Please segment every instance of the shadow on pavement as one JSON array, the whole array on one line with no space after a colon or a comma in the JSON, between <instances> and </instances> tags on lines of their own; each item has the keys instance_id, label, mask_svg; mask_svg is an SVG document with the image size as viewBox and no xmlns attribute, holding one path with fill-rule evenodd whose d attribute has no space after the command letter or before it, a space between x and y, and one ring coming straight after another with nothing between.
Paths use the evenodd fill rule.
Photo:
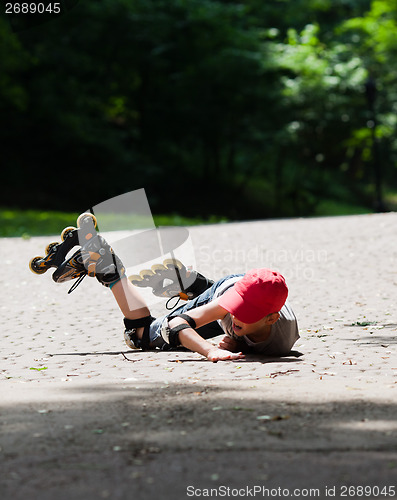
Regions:
<instances>
[{"instance_id":1,"label":"shadow on pavement","mask_svg":"<svg viewBox=\"0 0 397 500\"><path fill-rule=\"evenodd\" d=\"M31 397L25 404L0 405L1 423L0 461L1 465L0 494L2 499L37 498L48 500L109 498L114 499L172 499L187 498L194 489L227 487L237 489L255 485L275 489L313 488L322 493L316 497L326 498L325 488L353 485L385 486L394 484L397 470L397 404L383 404L351 399L343 401L323 401L307 404L296 399L287 401L277 398L276 385L269 386L262 382L253 390L195 383L155 384L138 382L115 385L70 385L43 399Z\"/></svg>"}]
</instances>

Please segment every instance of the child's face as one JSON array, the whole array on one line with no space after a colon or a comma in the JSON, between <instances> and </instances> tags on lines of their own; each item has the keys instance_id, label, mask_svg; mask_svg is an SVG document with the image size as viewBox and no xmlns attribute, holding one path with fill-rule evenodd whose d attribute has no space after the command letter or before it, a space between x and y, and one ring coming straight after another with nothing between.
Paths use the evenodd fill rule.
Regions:
<instances>
[{"instance_id":1,"label":"child's face","mask_svg":"<svg viewBox=\"0 0 397 500\"><path fill-rule=\"evenodd\" d=\"M263 330L267 327L276 322L279 318L279 313L271 313L263 318L257 322L248 324L240 321L236 317L232 315L232 322L233 332L238 336L242 336L251 334L259 332Z\"/></svg>"}]
</instances>

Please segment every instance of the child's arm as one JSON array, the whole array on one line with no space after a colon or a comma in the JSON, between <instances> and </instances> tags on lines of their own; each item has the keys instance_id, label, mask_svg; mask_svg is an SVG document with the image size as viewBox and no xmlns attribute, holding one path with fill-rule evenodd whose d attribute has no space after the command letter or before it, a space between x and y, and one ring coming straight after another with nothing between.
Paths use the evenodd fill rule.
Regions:
<instances>
[{"instance_id":1,"label":"child's arm","mask_svg":"<svg viewBox=\"0 0 397 500\"><path fill-rule=\"evenodd\" d=\"M224 349L220 349L203 338L192 328L187 328L179 331L179 341L184 347L203 355L209 360L215 362L222 360L233 360L245 357L241 352L236 353L230 352ZM217 299L205 305L189 311L187 313L190 317L194 319L198 328L204 325L223 318L227 312L217 304ZM183 318L175 317L169 323L170 329L181 324L187 324Z\"/></svg>"},{"instance_id":2,"label":"child's arm","mask_svg":"<svg viewBox=\"0 0 397 500\"><path fill-rule=\"evenodd\" d=\"M183 346L204 356L210 361L215 362L225 360L234 360L244 358L244 356L241 352L235 353L222 349L220 349L204 339L194 330L191 328L181 330L179 337L180 341Z\"/></svg>"},{"instance_id":3,"label":"child's arm","mask_svg":"<svg viewBox=\"0 0 397 500\"><path fill-rule=\"evenodd\" d=\"M228 335L225 335L221 340L218 345L219 348L233 352L237 352L239 349L239 342Z\"/></svg>"}]
</instances>

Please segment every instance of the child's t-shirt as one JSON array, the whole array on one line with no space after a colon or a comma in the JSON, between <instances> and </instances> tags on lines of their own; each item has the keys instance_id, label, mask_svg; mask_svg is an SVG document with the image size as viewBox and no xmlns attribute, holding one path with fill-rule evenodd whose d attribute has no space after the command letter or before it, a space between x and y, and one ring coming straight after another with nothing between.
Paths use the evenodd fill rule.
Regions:
<instances>
[{"instance_id":1,"label":"child's t-shirt","mask_svg":"<svg viewBox=\"0 0 397 500\"><path fill-rule=\"evenodd\" d=\"M239 342L245 343L252 351L272 356L286 355L290 352L292 347L299 338L297 319L288 301L287 300L280 312L280 317L278 321L271 326L271 332L269 336L265 341L257 343L252 342L247 336L238 336L233 332L231 314L227 314L222 320L218 320L218 322L225 333ZM216 295L220 296L237 281L242 277L234 277L222 284Z\"/></svg>"}]
</instances>

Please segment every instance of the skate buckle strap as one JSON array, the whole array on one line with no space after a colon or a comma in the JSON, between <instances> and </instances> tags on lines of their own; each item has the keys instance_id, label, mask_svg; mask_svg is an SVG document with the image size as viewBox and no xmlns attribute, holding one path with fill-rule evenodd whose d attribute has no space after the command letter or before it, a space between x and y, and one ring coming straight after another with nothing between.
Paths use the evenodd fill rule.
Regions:
<instances>
[{"instance_id":1,"label":"skate buckle strap","mask_svg":"<svg viewBox=\"0 0 397 500\"><path fill-rule=\"evenodd\" d=\"M96 273L96 269L97 263L100 258L101 257L99 253L94 252L90 252L89 257L88 265L87 267L88 275L91 277L95 277Z\"/></svg>"}]
</instances>

